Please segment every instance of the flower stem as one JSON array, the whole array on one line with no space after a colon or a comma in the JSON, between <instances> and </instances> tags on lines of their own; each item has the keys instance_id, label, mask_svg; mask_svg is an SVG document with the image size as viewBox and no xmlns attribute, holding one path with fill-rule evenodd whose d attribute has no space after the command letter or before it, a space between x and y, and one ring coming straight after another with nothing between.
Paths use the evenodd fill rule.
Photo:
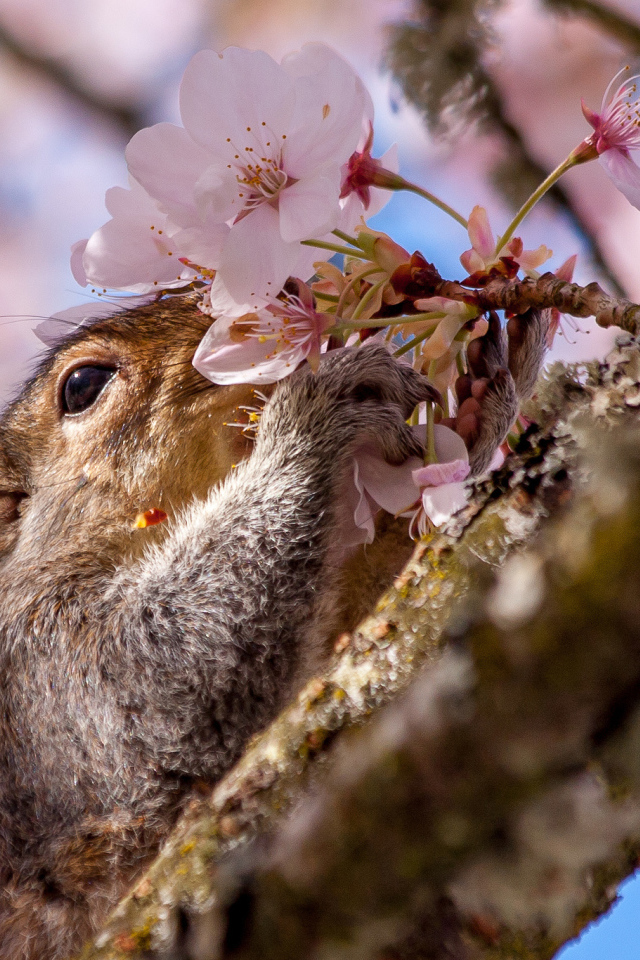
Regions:
<instances>
[{"instance_id":1,"label":"flower stem","mask_svg":"<svg viewBox=\"0 0 640 960\"><path fill-rule=\"evenodd\" d=\"M438 462L435 446L434 421L435 411L435 404L427 401L426 408L427 419L426 436L425 459L425 464L430 464ZM429 365L427 377L432 380L436 372L437 360L433 360Z\"/></svg>"},{"instance_id":2,"label":"flower stem","mask_svg":"<svg viewBox=\"0 0 640 960\"><path fill-rule=\"evenodd\" d=\"M317 300L320 299L334 303L338 303L340 298L336 295L333 295L314 290L314 295Z\"/></svg>"},{"instance_id":3,"label":"flower stem","mask_svg":"<svg viewBox=\"0 0 640 960\"><path fill-rule=\"evenodd\" d=\"M333 235L357 248L358 244L357 239L342 231L336 228L332 231Z\"/></svg>"},{"instance_id":4,"label":"flower stem","mask_svg":"<svg viewBox=\"0 0 640 960\"><path fill-rule=\"evenodd\" d=\"M408 352L431 335L437 327L437 323L432 327L431 327L419 335L418 335L393 352L395 357L401 356Z\"/></svg>"},{"instance_id":5,"label":"flower stem","mask_svg":"<svg viewBox=\"0 0 640 960\"><path fill-rule=\"evenodd\" d=\"M403 189L407 191L412 192L425 199L446 213L455 220L466 230L468 225L467 220L450 206L430 192L408 181L403 180L403 186L397 189Z\"/></svg>"},{"instance_id":6,"label":"flower stem","mask_svg":"<svg viewBox=\"0 0 640 960\"><path fill-rule=\"evenodd\" d=\"M330 250L334 252L343 254L352 258L367 259L365 254L357 248L352 248L324 241L316 240L307 240L299 242L303 245Z\"/></svg>"},{"instance_id":7,"label":"flower stem","mask_svg":"<svg viewBox=\"0 0 640 960\"><path fill-rule=\"evenodd\" d=\"M347 297L350 291L354 289L355 285L361 280L374 273L378 272L377 266L373 266L359 273L354 273L343 289L337 301L336 316L341 317Z\"/></svg>"},{"instance_id":8,"label":"flower stem","mask_svg":"<svg viewBox=\"0 0 640 960\"><path fill-rule=\"evenodd\" d=\"M357 304L351 317L351 320L354 321L360 317L377 292L388 282L387 278L385 277L371 286L365 293Z\"/></svg>"},{"instance_id":9,"label":"flower stem","mask_svg":"<svg viewBox=\"0 0 640 960\"><path fill-rule=\"evenodd\" d=\"M531 195L520 209L507 228L504 234L498 239L495 255L497 257L506 244L512 237L515 231L523 220L538 202L566 171L580 162L572 153L557 167L547 177Z\"/></svg>"}]
</instances>

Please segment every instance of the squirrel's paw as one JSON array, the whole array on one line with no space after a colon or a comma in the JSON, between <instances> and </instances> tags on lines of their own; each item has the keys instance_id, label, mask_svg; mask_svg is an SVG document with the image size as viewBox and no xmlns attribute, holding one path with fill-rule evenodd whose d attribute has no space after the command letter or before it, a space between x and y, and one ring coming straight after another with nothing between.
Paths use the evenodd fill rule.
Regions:
<instances>
[{"instance_id":1,"label":"squirrel's paw","mask_svg":"<svg viewBox=\"0 0 640 960\"><path fill-rule=\"evenodd\" d=\"M375 442L390 463L401 463L409 456L422 454L421 445L405 421L418 403L427 400L440 402L440 395L427 379L408 364L395 359L383 344L369 341L359 348L334 350L322 357L315 375L308 366L302 367L290 377L280 383L263 415L261 431L277 428L279 432L286 429L302 432L336 456L349 451L359 444Z\"/></svg>"}]
</instances>

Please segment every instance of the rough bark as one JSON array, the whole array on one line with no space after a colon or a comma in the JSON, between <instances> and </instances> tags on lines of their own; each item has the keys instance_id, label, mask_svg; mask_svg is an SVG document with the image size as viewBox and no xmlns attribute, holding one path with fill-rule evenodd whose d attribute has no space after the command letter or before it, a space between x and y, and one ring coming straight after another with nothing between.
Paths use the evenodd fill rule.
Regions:
<instances>
[{"instance_id":1,"label":"rough bark","mask_svg":"<svg viewBox=\"0 0 640 960\"><path fill-rule=\"evenodd\" d=\"M633 869L640 846L640 539L640 350L629 336L607 362L567 371L557 365L539 389L533 427L499 473L477 487L468 507L443 531L420 543L402 576L353 635L341 637L332 663L249 749L210 797L193 804L149 872L117 910L83 960L130 957L165 958L393 958L443 960L545 959L613 901L616 883Z\"/></svg>"}]
</instances>

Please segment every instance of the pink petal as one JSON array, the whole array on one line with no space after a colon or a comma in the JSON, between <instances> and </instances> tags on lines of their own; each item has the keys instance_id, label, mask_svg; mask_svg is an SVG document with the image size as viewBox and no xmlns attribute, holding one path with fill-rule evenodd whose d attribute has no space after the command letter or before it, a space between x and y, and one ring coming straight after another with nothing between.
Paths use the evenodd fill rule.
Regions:
<instances>
[{"instance_id":1,"label":"pink petal","mask_svg":"<svg viewBox=\"0 0 640 960\"><path fill-rule=\"evenodd\" d=\"M458 460L462 460L468 462L468 452L465 444L459 434L444 425L436 424L434 427L434 439L437 458L441 463ZM419 429L422 431L422 440L425 441L426 435L426 427L422 424Z\"/></svg>"},{"instance_id":2,"label":"pink petal","mask_svg":"<svg viewBox=\"0 0 640 960\"><path fill-rule=\"evenodd\" d=\"M299 248L298 243L287 243L281 238L278 212L267 204L263 204L233 225L223 251L220 268L221 278L232 298L239 303L252 302L255 297L275 297L283 286L297 261Z\"/></svg>"},{"instance_id":3,"label":"pink petal","mask_svg":"<svg viewBox=\"0 0 640 960\"><path fill-rule=\"evenodd\" d=\"M183 128L170 123L160 123L137 132L127 146L125 155L130 172L152 197L162 203L163 207L178 225L187 226L200 222L200 216L194 200L194 186L213 161L210 154L194 141Z\"/></svg>"},{"instance_id":4,"label":"pink petal","mask_svg":"<svg viewBox=\"0 0 640 960\"><path fill-rule=\"evenodd\" d=\"M423 350L423 358L430 360L438 359L446 353L464 323L464 319L454 314L446 316L440 321L436 329L429 339L425 343Z\"/></svg>"},{"instance_id":5,"label":"pink petal","mask_svg":"<svg viewBox=\"0 0 640 960\"><path fill-rule=\"evenodd\" d=\"M140 186L135 184L130 191L116 186L107 192L107 201L110 208L116 215L88 239L83 258L83 264L88 281L101 286L144 293L160 286L168 287L177 285L193 275L193 271L183 266L178 259L181 254L170 236L171 229L166 217L153 207L153 203Z\"/></svg>"},{"instance_id":6,"label":"pink petal","mask_svg":"<svg viewBox=\"0 0 640 960\"><path fill-rule=\"evenodd\" d=\"M553 251L548 248L544 245L532 251L523 251L520 255L515 258L520 267L527 273L531 271L535 270L545 262L552 256Z\"/></svg>"},{"instance_id":7,"label":"pink petal","mask_svg":"<svg viewBox=\"0 0 640 960\"><path fill-rule=\"evenodd\" d=\"M232 171L225 167L222 171L219 164L211 164L203 173L194 186L193 193L194 202L204 218L222 221L230 221L243 211L245 206L247 190L239 184L236 178L236 168Z\"/></svg>"},{"instance_id":8,"label":"pink petal","mask_svg":"<svg viewBox=\"0 0 640 960\"><path fill-rule=\"evenodd\" d=\"M420 467L421 461L414 456L401 465L391 465L384 460L380 453L370 446L366 446L355 452L355 457L363 487L379 506L394 515L411 507L419 498L419 491L412 477L412 472Z\"/></svg>"},{"instance_id":9,"label":"pink petal","mask_svg":"<svg viewBox=\"0 0 640 960\"><path fill-rule=\"evenodd\" d=\"M180 90L180 109L185 128L197 143L208 149L219 161L235 163L236 155L242 156L249 152L245 148L253 149L256 156L272 156L289 133L295 102L295 88L291 77L267 53L230 47L221 54L208 50L201 51L194 56L186 68Z\"/></svg>"},{"instance_id":10,"label":"pink petal","mask_svg":"<svg viewBox=\"0 0 640 960\"><path fill-rule=\"evenodd\" d=\"M239 342L231 338L231 328L234 321L228 318L221 318L214 322L197 348L193 362L194 367L205 377L215 383L223 385L240 383L259 384L273 383L290 374L305 357L303 350L297 346L290 350L273 355L274 347L274 340L261 340L256 337L248 336Z\"/></svg>"},{"instance_id":11,"label":"pink petal","mask_svg":"<svg viewBox=\"0 0 640 960\"><path fill-rule=\"evenodd\" d=\"M577 254L574 254L567 259L555 272L556 277L570 283L573 279L573 275L577 259Z\"/></svg>"},{"instance_id":12,"label":"pink petal","mask_svg":"<svg viewBox=\"0 0 640 960\"><path fill-rule=\"evenodd\" d=\"M311 238L318 238L335 227L340 213L339 201L340 181L340 167L335 167L319 171L315 174L286 187L281 193L279 198L280 232L283 240L288 243Z\"/></svg>"},{"instance_id":13,"label":"pink petal","mask_svg":"<svg viewBox=\"0 0 640 960\"><path fill-rule=\"evenodd\" d=\"M331 48L321 43L311 43L304 46L301 51L284 58L282 67L294 79L296 92L295 111L283 153L284 166L288 174L298 179L308 176L319 167L328 163L340 166L353 153L361 136L363 117L368 105L363 85L351 66Z\"/></svg>"},{"instance_id":14,"label":"pink petal","mask_svg":"<svg viewBox=\"0 0 640 960\"><path fill-rule=\"evenodd\" d=\"M347 547L357 546L361 543L372 543L375 536L375 514L378 510L378 506L372 502L366 491L362 476L362 470L360 460L355 456L353 466L353 486L347 493L348 512L353 518L355 529L341 529L341 538Z\"/></svg>"},{"instance_id":15,"label":"pink petal","mask_svg":"<svg viewBox=\"0 0 640 960\"><path fill-rule=\"evenodd\" d=\"M72 274L77 283L82 286L86 286L88 282L85 270L83 264L83 257L89 240L85 239L76 242L72 245L70 263Z\"/></svg>"},{"instance_id":16,"label":"pink petal","mask_svg":"<svg viewBox=\"0 0 640 960\"><path fill-rule=\"evenodd\" d=\"M172 236L172 240L179 250L180 254L199 266L209 269L218 269L224 243L229 233L229 227L224 223L217 223L213 222L178 231Z\"/></svg>"},{"instance_id":17,"label":"pink petal","mask_svg":"<svg viewBox=\"0 0 640 960\"><path fill-rule=\"evenodd\" d=\"M618 190L624 194L633 206L640 210L640 168L627 152L613 148L606 151L599 156L599 161Z\"/></svg>"},{"instance_id":18,"label":"pink petal","mask_svg":"<svg viewBox=\"0 0 640 960\"><path fill-rule=\"evenodd\" d=\"M219 272L215 278L207 294L208 305L205 312L214 317L238 318L248 313L257 311L267 305L268 301L259 298L250 303L242 304L235 301L230 295L223 283Z\"/></svg>"},{"instance_id":19,"label":"pink petal","mask_svg":"<svg viewBox=\"0 0 640 960\"><path fill-rule=\"evenodd\" d=\"M468 460L458 459L453 461L429 464L412 471L412 479L417 487L432 487L461 482L469 475L470 467Z\"/></svg>"},{"instance_id":20,"label":"pink petal","mask_svg":"<svg viewBox=\"0 0 640 960\"><path fill-rule=\"evenodd\" d=\"M484 261L490 258L495 254L495 240L489 222L488 216L486 210L477 204L473 209L469 217L468 224L468 232L473 248Z\"/></svg>"}]
</instances>

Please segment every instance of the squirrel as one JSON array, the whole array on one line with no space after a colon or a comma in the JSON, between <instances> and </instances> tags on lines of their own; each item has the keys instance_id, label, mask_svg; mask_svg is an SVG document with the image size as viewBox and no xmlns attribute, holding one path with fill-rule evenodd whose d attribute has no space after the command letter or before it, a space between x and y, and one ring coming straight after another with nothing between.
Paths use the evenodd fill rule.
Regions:
<instances>
[{"instance_id":1,"label":"squirrel","mask_svg":"<svg viewBox=\"0 0 640 960\"><path fill-rule=\"evenodd\" d=\"M147 865L193 792L215 783L241 754L249 738L271 721L315 663L339 625L341 492L356 445L374 439L386 460L397 464L423 451L406 421L417 403L438 398L428 380L408 364L398 363L375 337L356 349L331 350L314 374L306 363L275 387L262 412L255 442L224 426L237 405L251 401L252 389L244 385L219 387L205 380L192 366L193 353L210 323L191 298L168 298L83 325L50 351L0 422L0 953L4 960L60 960L78 949ZM474 472L482 470L514 418L526 371L539 370L545 319L537 313L504 336L496 319L484 343L470 349L470 375L460 383L458 424L467 441ZM166 521L139 530L135 518L147 510Z\"/></svg>"}]
</instances>

